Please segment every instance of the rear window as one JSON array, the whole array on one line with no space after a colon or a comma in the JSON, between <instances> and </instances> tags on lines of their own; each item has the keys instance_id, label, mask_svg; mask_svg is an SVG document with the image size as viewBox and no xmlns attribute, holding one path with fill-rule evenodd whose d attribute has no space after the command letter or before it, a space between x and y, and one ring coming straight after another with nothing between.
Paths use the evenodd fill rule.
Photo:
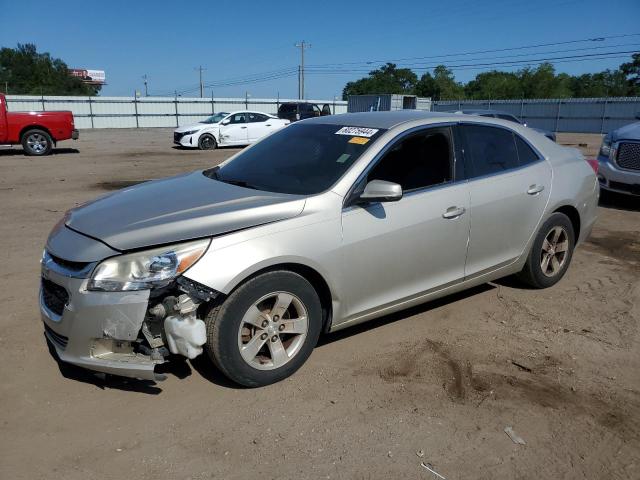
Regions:
<instances>
[{"instance_id":1,"label":"rear window","mask_svg":"<svg viewBox=\"0 0 640 480\"><path fill-rule=\"evenodd\" d=\"M297 112L297 105L295 104L282 104L279 108L279 112L284 113L293 113Z\"/></svg>"},{"instance_id":2,"label":"rear window","mask_svg":"<svg viewBox=\"0 0 640 480\"><path fill-rule=\"evenodd\" d=\"M307 195L320 193L330 188L378 138L385 130L322 124L294 124L276 132L238 155L233 160L205 172L207 176L216 180L253 189L282 193Z\"/></svg>"}]
</instances>

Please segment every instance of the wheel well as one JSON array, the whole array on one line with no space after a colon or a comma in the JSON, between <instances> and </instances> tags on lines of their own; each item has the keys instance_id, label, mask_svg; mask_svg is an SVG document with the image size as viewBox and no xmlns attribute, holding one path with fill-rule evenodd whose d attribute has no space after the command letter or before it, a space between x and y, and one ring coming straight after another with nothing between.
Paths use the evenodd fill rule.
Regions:
<instances>
[{"instance_id":1,"label":"wheel well","mask_svg":"<svg viewBox=\"0 0 640 480\"><path fill-rule=\"evenodd\" d=\"M570 220L572 224L574 230L575 238L576 243L580 235L581 222L580 217L578 210L575 207L568 205L559 208L554 211L554 213L562 213L566 215Z\"/></svg>"},{"instance_id":2,"label":"wheel well","mask_svg":"<svg viewBox=\"0 0 640 480\"><path fill-rule=\"evenodd\" d=\"M46 132L51 138L51 139L55 144L56 140L55 139L49 130L45 127L38 125L29 125L25 127L20 131L19 138L19 139L21 143L24 135L24 134L30 130L42 130Z\"/></svg>"},{"instance_id":3,"label":"wheel well","mask_svg":"<svg viewBox=\"0 0 640 480\"><path fill-rule=\"evenodd\" d=\"M286 270L300 275L310 282L318 294L321 303L323 319L322 331L327 332L330 326L332 315L332 298L331 291L327 283L320 273L314 269L303 264L289 263L284 263L267 267L252 274L237 285L234 289L237 288L248 280L266 272L281 270Z\"/></svg>"}]
</instances>

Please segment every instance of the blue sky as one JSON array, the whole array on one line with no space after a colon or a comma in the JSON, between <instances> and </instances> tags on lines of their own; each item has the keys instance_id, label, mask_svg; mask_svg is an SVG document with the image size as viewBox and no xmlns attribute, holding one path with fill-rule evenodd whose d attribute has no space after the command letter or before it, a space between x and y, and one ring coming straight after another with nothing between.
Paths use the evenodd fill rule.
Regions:
<instances>
[{"instance_id":1,"label":"blue sky","mask_svg":"<svg viewBox=\"0 0 640 480\"><path fill-rule=\"evenodd\" d=\"M623 34L640 33L640 0L634 0L514 0L378 1L356 2L323 0L313 1L170 1L58 1L52 9L50 2L30 0L0 0L1 15L0 46L14 47L18 43L35 43L39 49L61 58L71 67L106 70L108 85L103 88L102 95L132 95L135 90L143 90L142 74L148 75L150 95L184 90L185 96L198 95L198 73L194 67L203 65L205 83L215 83L214 96L243 96L247 91L253 98L279 96L291 98L297 96L297 78L294 70L299 62L299 51L293 44L303 39L313 45L306 52L306 63L312 65L343 64L329 69L351 71L332 73L308 72L306 79L306 98L325 98L339 96L345 83L364 75L380 61L411 58L396 63L413 63L425 69L436 63L463 64L512 60L507 55L531 55L520 59L580 55L617 51L640 51L640 35L597 42L574 43L527 50L485 53L444 58L414 58L525 46ZM601 59L589 58L585 61L556 64L557 70L575 74L617 67L624 59L617 58ZM271 75L279 78L243 85L228 85L234 79L246 79L255 74L261 78ZM481 70L461 68L454 71L458 80L467 81ZM205 95L211 96L211 88L206 88ZM37 11L36 22L30 20Z\"/></svg>"}]
</instances>

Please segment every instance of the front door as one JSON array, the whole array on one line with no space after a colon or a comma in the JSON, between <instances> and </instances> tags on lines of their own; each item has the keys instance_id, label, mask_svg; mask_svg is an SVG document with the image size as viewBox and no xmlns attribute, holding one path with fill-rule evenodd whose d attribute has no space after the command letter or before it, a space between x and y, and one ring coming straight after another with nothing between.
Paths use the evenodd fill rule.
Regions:
<instances>
[{"instance_id":1,"label":"front door","mask_svg":"<svg viewBox=\"0 0 640 480\"><path fill-rule=\"evenodd\" d=\"M246 113L237 113L231 115L228 117L229 123L220 127L220 143L224 145L245 145L249 143Z\"/></svg>"},{"instance_id":2,"label":"front door","mask_svg":"<svg viewBox=\"0 0 640 480\"><path fill-rule=\"evenodd\" d=\"M401 201L347 206L342 215L344 263L343 280L348 289L345 319L353 318L446 286L459 282L463 279L469 228L469 196L466 181L457 182L454 173L455 157L450 127L425 128L411 133L396 141L368 173L362 184L375 179L399 183L403 189L404 195Z\"/></svg>"},{"instance_id":3,"label":"front door","mask_svg":"<svg viewBox=\"0 0 640 480\"><path fill-rule=\"evenodd\" d=\"M471 209L470 213L471 225L466 273L467 277L476 276L513 262L522 255L529 239L536 233L550 194L552 172L550 165L517 134L506 128L467 124L460 127L466 140L465 152L470 174L469 186Z\"/></svg>"}]
</instances>

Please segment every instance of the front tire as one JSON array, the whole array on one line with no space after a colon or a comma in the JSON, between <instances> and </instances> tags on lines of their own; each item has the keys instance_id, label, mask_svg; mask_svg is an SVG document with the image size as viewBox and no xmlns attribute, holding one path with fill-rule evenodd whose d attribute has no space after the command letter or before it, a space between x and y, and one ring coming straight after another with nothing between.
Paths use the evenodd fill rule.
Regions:
<instances>
[{"instance_id":1,"label":"front tire","mask_svg":"<svg viewBox=\"0 0 640 480\"><path fill-rule=\"evenodd\" d=\"M289 271L274 271L259 275L251 279L232 292L222 304L214 307L209 311L205 319L207 327L207 353L219 369L230 379L244 386L257 387L277 382L291 375L300 368L310 355L319 338L322 322L322 309L318 295L313 287L304 277Z\"/></svg>"},{"instance_id":2,"label":"front tire","mask_svg":"<svg viewBox=\"0 0 640 480\"><path fill-rule=\"evenodd\" d=\"M210 134L204 134L199 137L198 143L198 148L201 150L212 150L217 148L217 142L214 136Z\"/></svg>"},{"instance_id":3,"label":"front tire","mask_svg":"<svg viewBox=\"0 0 640 480\"><path fill-rule=\"evenodd\" d=\"M21 141L25 154L29 156L43 156L49 154L51 151L53 146L53 142L50 135L46 131L38 129L32 129L23 134Z\"/></svg>"},{"instance_id":4,"label":"front tire","mask_svg":"<svg viewBox=\"0 0 640 480\"><path fill-rule=\"evenodd\" d=\"M524 268L518 275L520 279L532 287L540 289L555 285L565 274L571 261L575 244L575 234L572 223L567 216L561 213L553 213L540 229L534 241Z\"/></svg>"}]
</instances>

